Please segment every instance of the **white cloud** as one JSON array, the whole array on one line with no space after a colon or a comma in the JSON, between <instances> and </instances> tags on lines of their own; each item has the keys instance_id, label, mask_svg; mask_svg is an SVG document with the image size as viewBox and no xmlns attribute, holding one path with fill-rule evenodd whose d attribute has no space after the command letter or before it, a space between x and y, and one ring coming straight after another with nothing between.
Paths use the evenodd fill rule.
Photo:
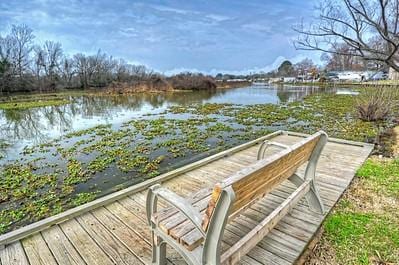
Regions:
<instances>
[{"instance_id":1,"label":"white cloud","mask_svg":"<svg viewBox=\"0 0 399 265\"><path fill-rule=\"evenodd\" d=\"M262 32L263 33L272 33L272 28L269 24L265 24L264 21L262 24L258 23L255 23L243 24L241 27L246 30Z\"/></svg>"},{"instance_id":2,"label":"white cloud","mask_svg":"<svg viewBox=\"0 0 399 265\"><path fill-rule=\"evenodd\" d=\"M138 30L132 27L128 28L123 28L119 30L119 33L124 36L127 37L135 37L139 36L139 34Z\"/></svg>"},{"instance_id":3,"label":"white cloud","mask_svg":"<svg viewBox=\"0 0 399 265\"><path fill-rule=\"evenodd\" d=\"M176 68L162 72L163 74L167 76L171 76L179 73L186 72L197 73L201 73L210 74L208 73L195 68Z\"/></svg>"},{"instance_id":4,"label":"white cloud","mask_svg":"<svg viewBox=\"0 0 399 265\"><path fill-rule=\"evenodd\" d=\"M230 17L222 15L216 14L209 14L205 16L205 17L215 21L218 22L220 22L230 19Z\"/></svg>"},{"instance_id":5,"label":"white cloud","mask_svg":"<svg viewBox=\"0 0 399 265\"><path fill-rule=\"evenodd\" d=\"M152 5L151 7L159 11L165 12L169 12L173 13L180 14L184 15L192 13L196 13L196 12L189 10L187 10L175 8L170 7L161 5Z\"/></svg>"},{"instance_id":6,"label":"white cloud","mask_svg":"<svg viewBox=\"0 0 399 265\"><path fill-rule=\"evenodd\" d=\"M279 56L270 64L260 67L255 67L247 69L237 70L216 69L212 69L209 71L200 70L196 68L175 68L162 73L169 76L183 72L202 73L214 76L219 73L226 73L236 75L247 75L253 73L265 72L269 72L275 70L280 66L283 61L288 60L294 64L308 57L302 55L298 55L291 58L287 58L283 56Z\"/></svg>"},{"instance_id":7,"label":"white cloud","mask_svg":"<svg viewBox=\"0 0 399 265\"><path fill-rule=\"evenodd\" d=\"M135 1L110 1L104 0L92 1L70 0L20 0L6 1L0 0L0 32L9 32L5 28L11 25L24 23L33 29L39 42L48 39L61 42L66 54L78 52L88 53L95 52L100 48L111 55L133 61L140 61L164 71L168 74L183 71L198 71L203 70L208 73L226 72L245 73L270 70L285 57L290 58L306 53L302 51L295 51L289 39L295 34L291 29L292 21L300 20L300 16L306 16L310 9L307 1L268 1L256 0L247 2L222 0L218 1L188 1L170 0L161 2L157 0ZM286 56L278 59L278 55Z\"/></svg>"}]
</instances>

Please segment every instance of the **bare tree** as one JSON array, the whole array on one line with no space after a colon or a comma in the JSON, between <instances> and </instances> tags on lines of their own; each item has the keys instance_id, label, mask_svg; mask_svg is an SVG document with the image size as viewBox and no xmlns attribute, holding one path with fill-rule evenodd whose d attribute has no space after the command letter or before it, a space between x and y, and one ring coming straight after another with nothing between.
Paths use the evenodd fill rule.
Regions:
<instances>
[{"instance_id":1,"label":"bare tree","mask_svg":"<svg viewBox=\"0 0 399 265\"><path fill-rule=\"evenodd\" d=\"M328 54L324 53L321 57L321 60L325 62L326 64L326 68L327 70L338 71L342 71L349 70L358 71L363 70L367 67L365 60L362 59L364 58L354 56L344 55L343 54L348 52L351 49L346 44L342 44L342 45L336 48L338 52L339 53L332 53Z\"/></svg>"},{"instance_id":2,"label":"bare tree","mask_svg":"<svg viewBox=\"0 0 399 265\"><path fill-rule=\"evenodd\" d=\"M60 66L60 72L61 78L63 82L63 85L69 88L73 86L72 83L73 78L76 73L76 70L74 66L73 60L65 57L66 58L63 58L61 63Z\"/></svg>"},{"instance_id":3,"label":"bare tree","mask_svg":"<svg viewBox=\"0 0 399 265\"><path fill-rule=\"evenodd\" d=\"M4 91L8 91L11 86L12 79L15 68L13 64L12 63L12 53L14 45L13 40L10 36L1 37L0 35L0 91L1 95Z\"/></svg>"},{"instance_id":4,"label":"bare tree","mask_svg":"<svg viewBox=\"0 0 399 265\"><path fill-rule=\"evenodd\" d=\"M32 43L34 36L31 29L25 25L13 25L11 31L11 36L13 44L14 44L13 49L13 62L15 62L17 73L21 79L23 75L28 68L30 61L29 56L33 48Z\"/></svg>"},{"instance_id":5,"label":"bare tree","mask_svg":"<svg viewBox=\"0 0 399 265\"><path fill-rule=\"evenodd\" d=\"M131 65L130 68L130 73L134 79L141 80L145 79L152 74L146 67L147 66L141 65Z\"/></svg>"},{"instance_id":6,"label":"bare tree","mask_svg":"<svg viewBox=\"0 0 399 265\"><path fill-rule=\"evenodd\" d=\"M43 80L42 82L43 76L43 71L45 67L45 52L42 47L38 46L35 46L33 50L34 50L34 57L33 72L35 73L37 85L36 85L40 92L42 91L43 87Z\"/></svg>"},{"instance_id":7,"label":"bare tree","mask_svg":"<svg viewBox=\"0 0 399 265\"><path fill-rule=\"evenodd\" d=\"M353 56L360 57L367 61L379 62L389 66L399 72L399 60L398 56L399 42L399 0L324 0L318 8L320 14L317 21L309 25L302 23L294 28L300 35L298 39L295 43L296 49L309 50L315 50L347 56ZM344 51L339 49L343 43L350 47ZM377 41L380 45L374 45Z\"/></svg>"},{"instance_id":8,"label":"bare tree","mask_svg":"<svg viewBox=\"0 0 399 265\"><path fill-rule=\"evenodd\" d=\"M89 81L91 73L91 71L88 58L87 56L81 53L79 53L74 55L74 64L76 68L77 73L78 73L81 85L82 88L85 89L89 88Z\"/></svg>"},{"instance_id":9,"label":"bare tree","mask_svg":"<svg viewBox=\"0 0 399 265\"><path fill-rule=\"evenodd\" d=\"M304 75L311 71L312 69L316 67L312 60L308 58L306 58L293 65L295 72L300 75Z\"/></svg>"},{"instance_id":10,"label":"bare tree","mask_svg":"<svg viewBox=\"0 0 399 265\"><path fill-rule=\"evenodd\" d=\"M92 82L95 86L100 87L106 86L108 84L113 80L114 76L115 69L117 64L117 62L112 56L108 56L104 53L103 53L99 50L97 54L95 56L91 56L92 58L92 62L94 69L93 78Z\"/></svg>"},{"instance_id":11,"label":"bare tree","mask_svg":"<svg viewBox=\"0 0 399 265\"><path fill-rule=\"evenodd\" d=\"M47 79L51 88L55 88L55 79L59 71L62 55L62 50L60 42L46 41L43 47L43 48L45 52L45 61L44 66Z\"/></svg>"},{"instance_id":12,"label":"bare tree","mask_svg":"<svg viewBox=\"0 0 399 265\"><path fill-rule=\"evenodd\" d=\"M129 78L130 76L127 63L122 59L121 59L117 61L115 65L115 77L117 82L124 82L129 81Z\"/></svg>"},{"instance_id":13,"label":"bare tree","mask_svg":"<svg viewBox=\"0 0 399 265\"><path fill-rule=\"evenodd\" d=\"M13 51L15 44L14 40L12 39L10 35L4 37L0 36L0 58L2 61L6 61L10 62L12 61Z\"/></svg>"}]
</instances>

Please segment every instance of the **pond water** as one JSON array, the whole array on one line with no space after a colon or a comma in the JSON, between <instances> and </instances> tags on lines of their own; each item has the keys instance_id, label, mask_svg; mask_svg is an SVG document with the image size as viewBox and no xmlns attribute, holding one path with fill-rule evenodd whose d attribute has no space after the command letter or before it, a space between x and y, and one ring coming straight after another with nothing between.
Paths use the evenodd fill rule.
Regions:
<instances>
[{"instance_id":1,"label":"pond water","mask_svg":"<svg viewBox=\"0 0 399 265\"><path fill-rule=\"evenodd\" d=\"M0 234L32 222L52 215L152 177L279 129L313 132L325 125L333 132L337 130L336 119L340 119L341 126L352 126L351 118L345 115L338 117L329 114L336 109L328 101L344 101L351 100L351 91L345 89L296 86L253 86L249 87L212 91L145 94L109 96L93 95L67 96L70 103L65 105L44 107L21 110L0 110ZM302 103L300 102L304 97L316 93L321 93ZM320 96L328 98L319 101Z\"/></svg>"},{"instance_id":2,"label":"pond water","mask_svg":"<svg viewBox=\"0 0 399 265\"><path fill-rule=\"evenodd\" d=\"M214 91L182 92L154 94L141 94L125 96L73 96L69 98L72 103L60 106L52 106L21 110L0 110L0 143L3 160L15 160L24 147L44 143L52 139L56 139L70 132L90 128L100 124L111 124L116 127L125 122L137 118L142 118L150 114L162 113L171 106L180 105L189 105L195 103L215 103L247 105L272 103L277 104L301 100L306 96L316 92L322 92L342 94L352 93L349 89L335 88L323 88L307 86L281 86L270 85L266 86L255 86Z\"/></svg>"}]
</instances>

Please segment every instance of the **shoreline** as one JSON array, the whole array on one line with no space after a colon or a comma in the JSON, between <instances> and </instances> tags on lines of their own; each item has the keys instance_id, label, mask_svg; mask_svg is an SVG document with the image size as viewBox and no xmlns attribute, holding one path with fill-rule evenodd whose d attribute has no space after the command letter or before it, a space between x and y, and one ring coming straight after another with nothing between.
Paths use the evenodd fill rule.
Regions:
<instances>
[{"instance_id":1,"label":"shoreline","mask_svg":"<svg viewBox=\"0 0 399 265\"><path fill-rule=\"evenodd\" d=\"M19 102L24 101L17 98L22 98L26 97L45 96L51 98L56 98L61 96L88 95L94 95L98 96L105 95L131 95L143 93L155 93L153 94L162 93L175 93L186 92L209 91L213 91L221 89L237 88L249 86L252 84L249 82L232 82L225 85L220 85L218 83L216 89L197 90L189 89L181 89L161 90L153 89L132 91L124 93L121 93L106 91L110 88L98 88L80 89L76 88L72 89L60 89L52 91L46 91L38 92L40 91L22 92L18 92L6 94L0 94L0 102Z\"/></svg>"},{"instance_id":2,"label":"shoreline","mask_svg":"<svg viewBox=\"0 0 399 265\"><path fill-rule=\"evenodd\" d=\"M52 91L43 91L19 92L4 94L0 94L0 102L6 103L7 102L19 102L24 101L23 98L28 97L43 96L51 98L58 98L64 96L94 95L98 96L103 95L131 95L143 93L173 93L186 92L207 91L237 88L252 86L252 82L246 81L233 82L217 81L216 83L217 87L214 89L200 90L186 89L157 90L158 89L140 90L120 93L107 91L107 87L100 88L78 89L80 88L66 89L59 89ZM333 83L315 82L311 83L303 82L292 82L290 83L271 83L270 85L306 86L313 87L311 86L326 87L363 87L399 87L399 83L395 84L391 83L360 83L356 82L352 83Z\"/></svg>"},{"instance_id":3,"label":"shoreline","mask_svg":"<svg viewBox=\"0 0 399 265\"><path fill-rule=\"evenodd\" d=\"M344 82L340 83L324 82L315 82L311 83L303 82L293 82L289 83L272 83L275 84L287 85L308 86L331 87L346 87L344 88L356 86L357 87L385 87L395 87L393 88L399 87L399 83L395 84L385 83L376 83L358 82L348 83Z\"/></svg>"}]
</instances>

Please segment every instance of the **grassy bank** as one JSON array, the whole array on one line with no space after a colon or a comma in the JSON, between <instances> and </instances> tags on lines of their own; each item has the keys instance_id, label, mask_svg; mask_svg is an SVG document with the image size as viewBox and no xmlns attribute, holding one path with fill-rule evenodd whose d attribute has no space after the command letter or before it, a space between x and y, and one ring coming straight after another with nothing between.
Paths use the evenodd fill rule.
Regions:
<instances>
[{"instance_id":1,"label":"grassy bank","mask_svg":"<svg viewBox=\"0 0 399 265\"><path fill-rule=\"evenodd\" d=\"M7 110L20 110L34 108L49 106L57 106L61 105L68 104L70 97L77 96L90 95L95 90L85 90L87 91L79 90L60 90L56 92L46 92L40 93L36 92L25 94L27 93L21 94L19 93L0 96L0 109Z\"/></svg>"},{"instance_id":2,"label":"grassy bank","mask_svg":"<svg viewBox=\"0 0 399 265\"><path fill-rule=\"evenodd\" d=\"M310 133L323 129L332 137L362 141L373 142L379 133L392 125L392 121L374 122L366 122L359 119L355 109L356 97L352 95L314 94L307 97L301 102L294 102L281 105L263 104L245 106L228 104L197 104L171 107L164 112L125 122L119 128L108 125L102 125L68 134L58 139L39 145L24 149L19 160L5 164L0 177L0 234L32 222L55 214L103 195L158 175L171 169L239 144L276 130L281 129Z\"/></svg>"},{"instance_id":3,"label":"grassy bank","mask_svg":"<svg viewBox=\"0 0 399 265\"><path fill-rule=\"evenodd\" d=\"M357 176L349 189L325 222L324 226L324 232L320 243L311 257L306 264L399 264L399 159L379 159L375 157L370 159L357 171Z\"/></svg>"},{"instance_id":4,"label":"grassy bank","mask_svg":"<svg viewBox=\"0 0 399 265\"><path fill-rule=\"evenodd\" d=\"M13 101L5 103L0 103L0 109L7 110L18 110L34 108L49 106L57 106L67 104L69 103L69 100L63 99L56 99L52 100L44 100L24 101Z\"/></svg>"},{"instance_id":5,"label":"grassy bank","mask_svg":"<svg viewBox=\"0 0 399 265\"><path fill-rule=\"evenodd\" d=\"M252 85L252 83L248 81L235 81L231 82L223 81L216 81L216 85L218 89L225 89L234 88L247 87Z\"/></svg>"},{"instance_id":6,"label":"grassy bank","mask_svg":"<svg viewBox=\"0 0 399 265\"><path fill-rule=\"evenodd\" d=\"M380 81L376 81L354 82L299 82L285 83L283 84L287 84L299 86L308 86L327 87L351 88L351 89L355 88L378 87L391 87L395 88L399 87L399 81L397 80L378 80Z\"/></svg>"}]
</instances>

